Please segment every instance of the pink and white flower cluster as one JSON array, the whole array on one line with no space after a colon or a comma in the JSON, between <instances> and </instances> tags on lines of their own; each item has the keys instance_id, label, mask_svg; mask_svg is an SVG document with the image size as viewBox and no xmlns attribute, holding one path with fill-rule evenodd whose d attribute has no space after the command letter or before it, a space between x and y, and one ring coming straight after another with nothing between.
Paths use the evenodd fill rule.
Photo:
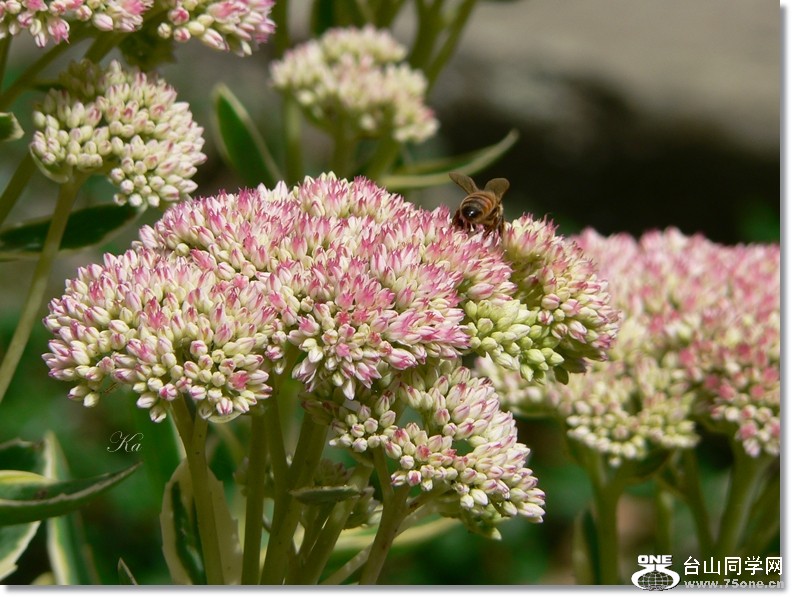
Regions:
<instances>
[{"instance_id":1,"label":"pink and white flower cluster","mask_svg":"<svg viewBox=\"0 0 792 597\"><path fill-rule=\"evenodd\" d=\"M548 354L556 374L580 371L582 358L604 358L601 348L617 330L601 283L570 285L577 262L560 262L554 275L563 297L543 297L546 287L529 282L534 296L521 296L527 268L522 256L539 264L537 271L559 256L551 252L543 258L537 256L560 240L549 233L517 240L529 218L507 228L509 263L495 236L463 231L451 226L448 208L424 211L364 179L337 180L332 174L310 179L290 190L283 184L182 203L170 208L155 226L142 228L141 239L124 258L109 257L104 267L82 268L62 299L53 300L46 324L56 335L48 361L54 375L87 384L91 403L102 384L93 369L100 361L106 374L118 382L130 383L126 372L134 337L159 338L162 325L170 326L180 342L174 349L179 367L204 366L195 360L207 355L216 363L241 355L263 356L259 370L279 373L287 364L287 352L294 353L291 374L315 394L353 399L359 391L402 371L453 359L470 352L508 354L515 367L531 379L543 377L548 363L532 353ZM208 397L220 415L246 411L252 400L237 401L220 379L217 392L186 392L172 379L175 389L199 401ZM176 397L166 378L174 363L168 356L155 395L166 402ZM574 311L576 304L598 304L604 315L599 318ZM157 316L155 327L139 305L159 311L167 304L169 312ZM118 313L125 313L122 336L109 327ZM146 260L144 269L159 272L157 281L150 281L135 260ZM223 309L241 300L232 322ZM521 319L509 327L515 300ZM585 330L571 339L563 332L580 326ZM571 305L566 314L561 306L548 312L549 305ZM233 302L223 301L222 292L233 293ZM201 288L194 304L185 298ZM256 399L267 393L259 387L252 391ZM230 333L245 323L247 334ZM194 355L194 341L207 345ZM101 307L101 318L85 315ZM169 286L168 269L173 268L174 282ZM100 339L109 334L114 338L110 344ZM568 326L558 324L567 316Z\"/></svg>"},{"instance_id":2,"label":"pink and white flower cluster","mask_svg":"<svg viewBox=\"0 0 792 597\"><path fill-rule=\"evenodd\" d=\"M99 31L131 32L140 29L143 23L143 14L151 8L154 0L0 0L0 39L15 36L24 31L28 31L33 37L37 46L43 47L51 40L57 44L68 40L72 22L88 22Z\"/></svg>"},{"instance_id":3,"label":"pink and white flower cluster","mask_svg":"<svg viewBox=\"0 0 792 597\"><path fill-rule=\"evenodd\" d=\"M231 418L270 394L268 367L264 366L265 359L275 360L281 356L282 333L275 309L268 304L265 286L242 275L222 277L210 269L199 269L190 259L177 256L165 259L156 251L136 246L120 256L105 255L103 264L81 268L76 279L68 281L65 296L52 302L44 325L58 337L50 343L51 352L44 357L53 377L77 383L68 395L88 406L94 406L111 384L126 384L138 395L137 406L149 409L152 420L159 421L166 417L168 402L185 395L195 402L202 417L220 419Z\"/></svg>"},{"instance_id":4,"label":"pink and white flower cluster","mask_svg":"<svg viewBox=\"0 0 792 597\"><path fill-rule=\"evenodd\" d=\"M101 32L113 31L127 33L139 31L148 17L161 20L158 29L159 36L183 42L195 37L214 49L234 52L240 55L248 55L269 37L274 30L274 23L269 17L274 0L24 0L0 0L0 40L28 30L39 47L43 47L51 40L57 43L68 41L72 22L87 22Z\"/></svg>"},{"instance_id":5,"label":"pink and white flower cluster","mask_svg":"<svg viewBox=\"0 0 792 597\"><path fill-rule=\"evenodd\" d=\"M577 240L585 252L600 263L600 271L610 282L615 304L624 310L624 322L609 361L594 364L590 373L572 379L567 387L554 385L544 395L513 376L507 379L489 363L482 363L483 371L493 375L500 392L512 400L513 407L526 413L555 412L565 418L571 437L608 455L615 465L623 459L644 459L654 449L691 448L698 440L695 423L727 434L751 456L779 454L780 433L780 250L778 245L721 246L700 236L688 237L674 229L646 234L638 241L625 234L606 238L587 230Z\"/></svg>"},{"instance_id":6,"label":"pink and white flower cluster","mask_svg":"<svg viewBox=\"0 0 792 597\"><path fill-rule=\"evenodd\" d=\"M193 38L199 39L206 45L214 49L232 52L241 56L251 55L260 45L266 42L275 29L275 23L269 17L275 0L162 0L163 7L167 12L167 19L160 24L157 30L160 37L181 42L186 42Z\"/></svg>"},{"instance_id":7,"label":"pink and white flower cluster","mask_svg":"<svg viewBox=\"0 0 792 597\"><path fill-rule=\"evenodd\" d=\"M36 129L30 147L33 157L48 175L59 182L69 180L77 173L105 173L118 190L114 198L118 204L128 203L134 206L156 206L163 202L176 202L189 197L196 187L192 177L206 157L201 151L203 144L203 129L195 123L187 103L177 101L176 90L154 75L148 75L135 69L125 70L118 61L113 61L105 68L86 60L71 65L59 78L59 87L51 90L32 114Z\"/></svg>"},{"instance_id":8,"label":"pink and white flower cluster","mask_svg":"<svg viewBox=\"0 0 792 597\"><path fill-rule=\"evenodd\" d=\"M461 519L476 530L492 532L494 523L503 518L519 516L538 522L544 514L544 493L536 487L537 480L525 465L530 449L517 441L517 429L511 413L502 411L499 399L488 379L473 376L468 369L448 360L433 368L413 371L399 377L384 392L363 392L355 401L342 403L334 412L332 404L328 408L333 414L333 428L338 436L330 443L360 453L380 448L398 464L390 479L394 486L409 485L437 495L443 505L440 510L444 515ZM407 410L413 417L404 417Z\"/></svg>"},{"instance_id":9,"label":"pink and white flower cluster","mask_svg":"<svg viewBox=\"0 0 792 597\"><path fill-rule=\"evenodd\" d=\"M45 359L53 377L74 383L70 397L92 407L114 383L130 387L155 421L165 417L174 399L192 400L201 416L218 421L233 419L272 394L273 376L289 376L303 382L305 411L335 430L335 445L360 453L379 448L398 465L390 483L417 487L440 500L442 513L463 519L475 530L491 532L494 521L516 515L540 521L545 501L526 462L529 450L518 441L512 414L503 411L492 384L462 366L460 357L471 352L491 353L533 382L551 372L561 379L582 369L585 360L602 358L618 327L602 283L593 276L590 263L547 224L525 217L507 226L503 246L496 236L454 228L448 208L425 211L361 178L340 181L332 174L306 180L291 190L281 183L273 189L260 188L180 203L170 208L156 225L142 228L140 239L121 257L105 256L104 264L81 268L63 296L52 301L45 325L55 335Z\"/></svg>"},{"instance_id":10,"label":"pink and white flower cluster","mask_svg":"<svg viewBox=\"0 0 792 597\"><path fill-rule=\"evenodd\" d=\"M378 30L371 26L360 28L338 28L329 30L319 39L306 42L287 52L283 59L272 64L271 77L275 88L293 97L306 113L319 125L335 132L340 127L349 127L355 135L391 137L401 142L418 142L426 140L436 132L438 123L430 109L423 104L428 84L422 73L401 62L406 57L406 48L393 38L387 30Z\"/></svg>"}]
</instances>

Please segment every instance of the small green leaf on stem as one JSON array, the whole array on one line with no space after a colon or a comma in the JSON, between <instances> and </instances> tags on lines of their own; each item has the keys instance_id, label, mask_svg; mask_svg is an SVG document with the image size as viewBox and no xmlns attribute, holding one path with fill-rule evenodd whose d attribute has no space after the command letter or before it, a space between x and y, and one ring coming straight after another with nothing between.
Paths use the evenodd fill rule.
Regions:
<instances>
[{"instance_id":1,"label":"small green leaf on stem","mask_svg":"<svg viewBox=\"0 0 792 597\"><path fill-rule=\"evenodd\" d=\"M348 485L336 486L307 487L291 490L293 497L302 503L310 505L334 503L363 495L362 491L355 487Z\"/></svg>"},{"instance_id":2,"label":"small green leaf on stem","mask_svg":"<svg viewBox=\"0 0 792 597\"><path fill-rule=\"evenodd\" d=\"M107 204L90 207L74 211L69 216L60 245L60 250L74 250L99 244L137 217L139 211L128 205ZM41 251L51 223L51 217L29 221L0 231L0 260L12 260L37 257Z\"/></svg>"},{"instance_id":3,"label":"small green leaf on stem","mask_svg":"<svg viewBox=\"0 0 792 597\"><path fill-rule=\"evenodd\" d=\"M95 567L89 545L86 539L80 513L76 511L63 516L53 517L47 520L47 551L52 568L54 582L59 585L91 585L100 584L99 574ZM68 467L65 457L54 433L48 431L45 437L45 453L48 466L45 476L52 479L65 480L70 478Z\"/></svg>"},{"instance_id":4,"label":"small green leaf on stem","mask_svg":"<svg viewBox=\"0 0 792 597\"><path fill-rule=\"evenodd\" d=\"M124 585L138 585L138 583L134 577L130 570L122 558L119 558L117 567L119 578L119 584Z\"/></svg>"},{"instance_id":5,"label":"small green leaf on stem","mask_svg":"<svg viewBox=\"0 0 792 597\"><path fill-rule=\"evenodd\" d=\"M13 141L22 137L24 132L13 113L7 112L0 112L0 141Z\"/></svg>"},{"instance_id":6,"label":"small green leaf on stem","mask_svg":"<svg viewBox=\"0 0 792 597\"><path fill-rule=\"evenodd\" d=\"M46 455L43 442L30 442L19 439L14 439L0 445L0 470L9 469L13 467L33 473L45 474L47 470ZM38 529L40 522L36 521L30 523L6 526L0 527L0 580L8 576L17 569L16 562L26 549Z\"/></svg>"},{"instance_id":7,"label":"small green leaf on stem","mask_svg":"<svg viewBox=\"0 0 792 597\"><path fill-rule=\"evenodd\" d=\"M117 485L129 476L139 467L138 463L117 473L109 473L90 478L73 481L54 481L36 473L10 470L0 471L0 525L9 525L30 522L64 514L80 508L95 497Z\"/></svg>"},{"instance_id":8,"label":"small green leaf on stem","mask_svg":"<svg viewBox=\"0 0 792 597\"><path fill-rule=\"evenodd\" d=\"M253 186L263 182L266 186L270 187L283 178L278 167L268 149L264 140L244 106L228 87L223 84L217 84L212 93L214 107L213 120L216 135L222 154L227 161L239 174L245 184Z\"/></svg>"},{"instance_id":9,"label":"small green leaf on stem","mask_svg":"<svg viewBox=\"0 0 792 597\"><path fill-rule=\"evenodd\" d=\"M404 166L390 174L382 177L380 183L391 191L431 187L449 183L448 172L456 171L470 176L490 166L503 156L516 142L519 136L517 130L511 130L502 140L495 144L469 153L436 160L429 160Z\"/></svg>"}]
</instances>

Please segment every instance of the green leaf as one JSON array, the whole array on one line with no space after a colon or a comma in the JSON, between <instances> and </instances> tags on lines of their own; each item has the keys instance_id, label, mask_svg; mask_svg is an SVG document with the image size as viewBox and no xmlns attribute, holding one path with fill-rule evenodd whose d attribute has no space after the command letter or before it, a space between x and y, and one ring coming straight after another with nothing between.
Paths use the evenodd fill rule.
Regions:
<instances>
[{"instance_id":1,"label":"green leaf","mask_svg":"<svg viewBox=\"0 0 792 597\"><path fill-rule=\"evenodd\" d=\"M517 130L511 130L502 140L495 144L466 154L435 160L429 160L407 165L398 169L391 174L383 176L378 182L390 190L402 190L431 187L449 183L448 172L456 171L470 176L486 168L495 162L507 152L516 142L519 136Z\"/></svg>"},{"instance_id":2,"label":"green leaf","mask_svg":"<svg viewBox=\"0 0 792 597\"><path fill-rule=\"evenodd\" d=\"M228 87L222 83L215 86L212 93L214 109L213 114L213 123L221 152L228 163L236 169L245 184L252 186L262 183L271 188L282 176L263 139L245 108Z\"/></svg>"},{"instance_id":3,"label":"green leaf","mask_svg":"<svg viewBox=\"0 0 792 597\"><path fill-rule=\"evenodd\" d=\"M36 474L46 474L48 467L47 456L44 442L30 442L19 439L14 439L0 445L0 470L13 468ZM41 521L35 521L30 523L5 526L0 527L0 581L16 570L16 562L23 553L36 533Z\"/></svg>"},{"instance_id":4,"label":"green leaf","mask_svg":"<svg viewBox=\"0 0 792 597\"><path fill-rule=\"evenodd\" d=\"M122 558L119 558L117 567L119 578L119 585L138 585L138 583L134 577L130 570Z\"/></svg>"},{"instance_id":5,"label":"green leaf","mask_svg":"<svg viewBox=\"0 0 792 597\"><path fill-rule=\"evenodd\" d=\"M19 470L46 475L47 471L47 455L45 442L31 442L19 439L15 439L0 444L0 470Z\"/></svg>"},{"instance_id":6,"label":"green leaf","mask_svg":"<svg viewBox=\"0 0 792 597\"><path fill-rule=\"evenodd\" d=\"M353 486L346 485L344 486L335 486L309 487L292 490L290 493L299 501L309 505L335 503L362 495L362 491Z\"/></svg>"},{"instance_id":7,"label":"green leaf","mask_svg":"<svg viewBox=\"0 0 792 597\"><path fill-rule=\"evenodd\" d=\"M191 482L186 466L180 465L175 472L164 493L160 521L163 543L163 552L173 583L182 584L205 585L207 581L204 569L198 528L193 506Z\"/></svg>"},{"instance_id":8,"label":"green leaf","mask_svg":"<svg viewBox=\"0 0 792 597\"><path fill-rule=\"evenodd\" d=\"M80 513L75 511L63 516L53 517L47 520L47 550L53 571L54 583L60 585L80 585L99 584L99 575L93 564L93 560L89 545L86 539ZM50 466L46 476L53 479L66 480L70 478L67 462L57 439L51 431L45 435L47 459Z\"/></svg>"},{"instance_id":9,"label":"green leaf","mask_svg":"<svg viewBox=\"0 0 792 597\"><path fill-rule=\"evenodd\" d=\"M34 536L40 524L40 520L32 523L12 525L0 527L0 581L8 576L17 569L16 562L23 553Z\"/></svg>"},{"instance_id":10,"label":"green leaf","mask_svg":"<svg viewBox=\"0 0 792 597\"><path fill-rule=\"evenodd\" d=\"M10 470L0 471L0 526L30 522L64 514L80 508L94 498L118 484L130 475L139 467L138 463L117 473L109 473L90 478L73 481L55 481L34 473Z\"/></svg>"},{"instance_id":11,"label":"green leaf","mask_svg":"<svg viewBox=\"0 0 792 597\"><path fill-rule=\"evenodd\" d=\"M139 212L135 207L111 204L90 207L75 211L70 215L61 244L61 250L73 250L98 244L136 217ZM31 221L0 231L0 260L11 260L37 257L43 245L51 219L48 217Z\"/></svg>"},{"instance_id":12,"label":"green leaf","mask_svg":"<svg viewBox=\"0 0 792 597\"><path fill-rule=\"evenodd\" d=\"M160 519L165 559L174 582L180 584L207 584L202 557L200 538L194 504L192 480L190 476L188 464L185 459L178 467L166 487ZM232 518L225 500L223 486L210 470L208 476L209 490L213 500L215 522L220 548L224 580L228 584L237 584L241 581L242 553L238 537L236 521Z\"/></svg>"},{"instance_id":13,"label":"green leaf","mask_svg":"<svg viewBox=\"0 0 792 597\"><path fill-rule=\"evenodd\" d=\"M448 533L453 529L461 524L459 520L445 517L435 517L426 518L415 523L397 535L393 542L393 546L403 548L420 545L437 537ZM343 530L333 551L358 551L370 545L377 531L376 527L366 525Z\"/></svg>"},{"instance_id":14,"label":"green leaf","mask_svg":"<svg viewBox=\"0 0 792 597\"><path fill-rule=\"evenodd\" d=\"M24 132L13 113L5 112L0 112L0 141L12 141L20 138L23 136Z\"/></svg>"}]
</instances>

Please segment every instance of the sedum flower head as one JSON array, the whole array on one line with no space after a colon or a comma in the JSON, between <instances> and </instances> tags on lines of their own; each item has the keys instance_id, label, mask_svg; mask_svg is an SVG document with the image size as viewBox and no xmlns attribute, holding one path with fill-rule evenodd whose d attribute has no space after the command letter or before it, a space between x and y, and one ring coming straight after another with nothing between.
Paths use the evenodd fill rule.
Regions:
<instances>
[{"instance_id":1,"label":"sedum flower head","mask_svg":"<svg viewBox=\"0 0 792 597\"><path fill-rule=\"evenodd\" d=\"M424 105L427 83L424 75L401 62L406 57L406 49L393 38L388 31L367 26L363 28L330 29L320 39L307 42L286 53L283 59L274 63L271 68L272 81L275 88L295 98L304 111L321 126L332 128L345 125L361 136L391 136L401 142L420 142L434 134L439 126L431 110Z\"/></svg>"},{"instance_id":2,"label":"sedum flower head","mask_svg":"<svg viewBox=\"0 0 792 597\"><path fill-rule=\"evenodd\" d=\"M527 382L544 379L548 372L565 384L570 374L584 371L587 360L603 361L619 327L619 315L611 306L606 283L596 274L594 265L575 243L555 234L555 227L546 221L536 220L526 215L506 226L503 239L504 258L511 266L510 279L515 289L508 297L500 296L466 305L466 310L472 321L469 325L474 347L482 348L500 367L519 372Z\"/></svg>"},{"instance_id":3,"label":"sedum flower head","mask_svg":"<svg viewBox=\"0 0 792 597\"><path fill-rule=\"evenodd\" d=\"M333 429L337 435L330 443L360 453L381 449L397 466L390 479L392 485L418 487L424 492L431 493L442 502L441 513L461 519L475 530L490 531L494 523L503 518L521 516L533 521L542 521L545 494L536 487L536 479L525 464L530 449L517 441L517 430L511 414L501 410L498 397L489 381L475 376L467 369L450 361L445 361L431 369L402 375L383 391L362 393L356 400L326 407L333 413Z\"/></svg>"},{"instance_id":4,"label":"sedum flower head","mask_svg":"<svg viewBox=\"0 0 792 597\"><path fill-rule=\"evenodd\" d=\"M196 38L211 48L223 51L230 51L242 56L250 55L260 44L264 43L275 30L275 24L269 17L275 0L167 0L165 4L167 11L165 20L160 24L157 30L161 37L183 42Z\"/></svg>"},{"instance_id":5,"label":"sedum flower head","mask_svg":"<svg viewBox=\"0 0 792 597\"><path fill-rule=\"evenodd\" d=\"M448 208L424 211L364 179L340 180L330 173L288 189L284 184L179 203L169 208L157 224L142 228L139 241L120 257L106 256L103 264L82 268L61 297L52 301L44 324L54 335L45 359L53 377L73 383L70 397L92 407L114 385L127 386L156 422L167 416L172 400L192 400L201 416L217 421L231 420L271 395L273 384L287 375L302 382L305 412L334 431L333 444L377 465L380 481L424 493L446 515L463 519L472 530L491 533L499 519L518 516L538 522L543 515L544 496L526 463L529 448L518 442L513 415L502 410L494 385L460 365L464 354L508 355L513 367L534 382L551 370L575 373L585 358L600 358L602 338L615 324L602 283L576 284L580 255L573 247L539 257L557 243L551 227L525 219L508 228L508 252L493 235L463 231L452 225ZM550 303L540 298L547 284L528 297L522 278L534 270L523 260L529 256L542 264L566 255L554 271L564 292L557 305L573 300L604 309L602 320L572 309L569 319L582 322L582 332L571 337L552 327L561 318L542 315ZM316 487L295 496L310 506L360 491L349 485L349 470L328 465L317 471ZM365 493L353 520L368 522L377 512L370 492ZM532 226L544 233L519 241L519 231Z\"/></svg>"},{"instance_id":6,"label":"sedum flower head","mask_svg":"<svg viewBox=\"0 0 792 597\"><path fill-rule=\"evenodd\" d=\"M160 22L156 29L160 37L183 42L196 38L214 49L233 52L241 56L249 55L272 34L275 26L269 15L275 0L165 0L160 3L150 0L0 0L0 40L27 30L40 48L51 40L57 43L69 40L70 23L78 21L87 22L101 32L113 31L124 33L139 31L149 15Z\"/></svg>"},{"instance_id":7,"label":"sedum flower head","mask_svg":"<svg viewBox=\"0 0 792 597\"><path fill-rule=\"evenodd\" d=\"M157 252L138 247L118 257L106 255L103 264L81 268L76 279L68 281L65 296L52 301L44 324L55 336L45 360L54 378L76 382L68 396L92 407L111 384L125 384L138 395L137 406L149 409L152 420L161 421L166 415L168 402L185 395L196 402L200 415L221 420L243 413L271 392L264 360L281 350L277 344L279 323L274 310L268 304L261 283L241 275L221 279L214 271L197 268L191 260L176 256L166 260Z\"/></svg>"},{"instance_id":8,"label":"sedum flower head","mask_svg":"<svg viewBox=\"0 0 792 597\"><path fill-rule=\"evenodd\" d=\"M394 374L455 359L470 352L501 354L512 349L515 337L547 337L540 329L552 323L541 317L535 304L520 303L516 311L537 312L531 327L517 322L505 331L487 321L501 322L511 317L519 286L512 281L517 266L506 261L497 240L482 233L471 234L453 227L448 209L422 210L364 179L337 180L332 174L306 180L291 190L282 184L181 203L170 208L155 226L142 228L141 239L123 258L107 258L104 265L82 269L61 298L52 302L46 326L57 335L46 358L53 376L77 382L73 396L93 405L109 382L127 384L142 398L141 407L162 406L151 415L160 419L168 402L180 394L208 405L202 412L223 417L241 413L270 390L258 376L254 388L239 378L239 393L226 383L236 369L224 368L216 378L213 367L230 359L265 375L287 373L304 383L307 392L349 400L379 384L389 384ZM545 363L528 350L510 355L515 367L534 381L544 375ZM140 354L138 338L155 343L164 331L164 320L175 335L170 346ZM578 353L553 353L554 368L565 371L563 359L573 356L571 372L579 370ZM198 371L203 390L182 379L182 371ZM160 277L151 282L141 270L140 259ZM143 295L155 314L153 318L137 307ZM122 332L113 329L116 313L124 313Z\"/></svg>"},{"instance_id":9,"label":"sedum flower head","mask_svg":"<svg viewBox=\"0 0 792 597\"><path fill-rule=\"evenodd\" d=\"M116 60L105 68L86 60L72 65L60 76L58 88L50 91L34 113L35 132L30 147L32 155L47 174L58 181L67 181L77 174L105 173L117 189L115 202L137 206L156 206L163 202L176 202L188 197L197 186L191 179L198 165L204 162L202 130L194 121L187 103L176 101L176 91L158 77L135 70L124 70Z\"/></svg>"},{"instance_id":10,"label":"sedum flower head","mask_svg":"<svg viewBox=\"0 0 792 597\"><path fill-rule=\"evenodd\" d=\"M100 31L113 31L128 33L140 29L143 23L144 13L151 8L154 0L0 0L0 39L18 34L23 31L28 31L33 37L37 46L44 47L51 39L55 44L69 40L70 22L77 21L88 22Z\"/></svg>"},{"instance_id":11,"label":"sedum flower head","mask_svg":"<svg viewBox=\"0 0 792 597\"><path fill-rule=\"evenodd\" d=\"M696 422L730 435L749 455L778 454L780 430L779 348L780 286L778 245L722 247L699 236L688 237L673 229L645 234L638 242L625 234L605 238L589 230L576 239L586 253L601 264L601 273L608 278L616 306L624 310L624 323L608 363L596 363L588 374L571 379L568 386L553 385L547 393L541 393L513 375L506 374L490 361L479 362L479 371L493 377L496 386L516 410L531 414L553 412L566 420L570 437L608 456L613 464L646 458L656 449L690 448L699 440L694 428Z\"/></svg>"}]
</instances>

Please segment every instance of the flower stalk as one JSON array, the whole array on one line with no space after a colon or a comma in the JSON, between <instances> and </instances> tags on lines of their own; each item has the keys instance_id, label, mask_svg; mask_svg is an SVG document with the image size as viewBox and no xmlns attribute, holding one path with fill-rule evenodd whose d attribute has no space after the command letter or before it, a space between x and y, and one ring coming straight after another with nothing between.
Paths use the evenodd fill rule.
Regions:
<instances>
[{"instance_id":1,"label":"flower stalk","mask_svg":"<svg viewBox=\"0 0 792 597\"><path fill-rule=\"evenodd\" d=\"M257 584L260 576L260 562L264 507L265 489L267 473L267 456L266 423L263 413L253 411L251 415L251 434L247 473L247 487L245 525L245 535L243 553L243 565L241 582L245 585Z\"/></svg>"},{"instance_id":2,"label":"flower stalk","mask_svg":"<svg viewBox=\"0 0 792 597\"><path fill-rule=\"evenodd\" d=\"M373 542L360 551L342 566L321 582L322 585L337 585L342 583L346 580L359 569L368 561L373 546ZM406 530L412 527L425 518L435 513L433 505L427 503L420 498L425 496L419 496L410 501L408 508L409 513L404 519L397 532L397 537Z\"/></svg>"},{"instance_id":3,"label":"flower stalk","mask_svg":"<svg viewBox=\"0 0 792 597\"><path fill-rule=\"evenodd\" d=\"M300 581L307 584L316 584L330 557L341 533L355 505L355 499L338 502L334 507L305 561L300 577ZM349 485L362 490L367 486L372 470L371 465L360 463L356 467L349 481Z\"/></svg>"},{"instance_id":4,"label":"flower stalk","mask_svg":"<svg viewBox=\"0 0 792 597\"><path fill-rule=\"evenodd\" d=\"M407 504L410 488L407 484L395 489L388 500L384 502L381 520L367 560L361 572L360 585L376 584L381 572L390 549L398 533L399 528L408 513Z\"/></svg>"},{"instance_id":5,"label":"flower stalk","mask_svg":"<svg viewBox=\"0 0 792 597\"><path fill-rule=\"evenodd\" d=\"M36 169L34 162L30 153L26 152L13 174L5 189L0 197L0 227L13 209Z\"/></svg>"},{"instance_id":6,"label":"flower stalk","mask_svg":"<svg viewBox=\"0 0 792 597\"><path fill-rule=\"evenodd\" d=\"M24 351L37 318L39 309L45 297L47 283L61 243L72 207L76 199L78 192L84 181L83 176L77 176L60 186L58 198L55 208L33 276L16 329L0 366L0 402L5 395Z\"/></svg>"},{"instance_id":7,"label":"flower stalk","mask_svg":"<svg viewBox=\"0 0 792 597\"><path fill-rule=\"evenodd\" d=\"M701 486L701 480L697 457L693 450L683 451L681 456L682 466L682 496L691 512L696 529L699 546L702 554L712 553L713 543L710 516L706 506Z\"/></svg>"},{"instance_id":8,"label":"flower stalk","mask_svg":"<svg viewBox=\"0 0 792 597\"><path fill-rule=\"evenodd\" d=\"M192 484L196 515L205 571L208 584L213 585L224 584L223 570L214 511L213 498L208 479L208 464L206 458L205 445L208 428L208 421L197 414L193 416L183 400L174 400L172 410L177 429L185 449ZM225 499L222 495L218 499Z\"/></svg>"},{"instance_id":9,"label":"flower stalk","mask_svg":"<svg viewBox=\"0 0 792 597\"><path fill-rule=\"evenodd\" d=\"M272 406L267 414L267 434L274 439L269 446L275 451L274 458L279 464L273 467L275 482L275 499L272 531L267 547L267 552L259 584L281 584L285 578L290 567L290 560L295 554L293 538L300 519L302 507L299 501L292 496L292 491L309 484L325 446L326 428L315 423L308 415L304 416L296 449L290 466L286 466L285 455L282 451L283 436L278 419L278 409L274 400Z\"/></svg>"},{"instance_id":10,"label":"flower stalk","mask_svg":"<svg viewBox=\"0 0 792 597\"><path fill-rule=\"evenodd\" d=\"M623 485L608 472L606 463L595 454L591 454L591 466L587 468L593 486L593 510L597 544L597 580L599 584L608 585L617 585L621 584L619 568L619 550L617 509L619 500L623 491Z\"/></svg>"},{"instance_id":11,"label":"flower stalk","mask_svg":"<svg viewBox=\"0 0 792 597\"><path fill-rule=\"evenodd\" d=\"M721 519L720 527L714 549L715 557L720 558L736 554L742 545L746 527L753 509L754 499L760 486L761 479L769 464L769 459L765 457L751 457L739 446L732 443L732 450L734 461L730 475L730 481L726 504Z\"/></svg>"}]
</instances>

